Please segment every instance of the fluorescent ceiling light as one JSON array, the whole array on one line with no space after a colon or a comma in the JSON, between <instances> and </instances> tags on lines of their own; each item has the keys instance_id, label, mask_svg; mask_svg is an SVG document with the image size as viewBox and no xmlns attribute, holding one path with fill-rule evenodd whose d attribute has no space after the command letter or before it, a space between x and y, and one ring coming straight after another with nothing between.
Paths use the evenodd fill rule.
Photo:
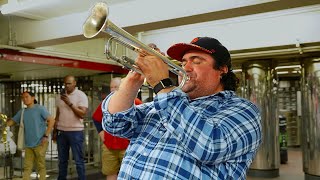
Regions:
<instances>
[{"instance_id":1,"label":"fluorescent ceiling light","mask_svg":"<svg viewBox=\"0 0 320 180\"><path fill-rule=\"evenodd\" d=\"M293 71L290 73L299 73L300 75L301 71Z\"/></svg>"},{"instance_id":2,"label":"fluorescent ceiling light","mask_svg":"<svg viewBox=\"0 0 320 180\"><path fill-rule=\"evenodd\" d=\"M242 69L235 69L233 70L232 71L232 72L237 73L238 72L242 72Z\"/></svg>"},{"instance_id":3,"label":"fluorescent ceiling light","mask_svg":"<svg viewBox=\"0 0 320 180\"><path fill-rule=\"evenodd\" d=\"M290 72L286 71L280 71L282 72L277 72L277 74L288 74Z\"/></svg>"},{"instance_id":4,"label":"fluorescent ceiling light","mask_svg":"<svg viewBox=\"0 0 320 180\"><path fill-rule=\"evenodd\" d=\"M316 58L311 61L315 62L319 62L320 60L320 58Z\"/></svg>"},{"instance_id":5,"label":"fluorescent ceiling light","mask_svg":"<svg viewBox=\"0 0 320 180\"><path fill-rule=\"evenodd\" d=\"M290 65L286 66L279 66L275 68L275 70L282 69L295 68L301 68L301 65Z\"/></svg>"}]
</instances>

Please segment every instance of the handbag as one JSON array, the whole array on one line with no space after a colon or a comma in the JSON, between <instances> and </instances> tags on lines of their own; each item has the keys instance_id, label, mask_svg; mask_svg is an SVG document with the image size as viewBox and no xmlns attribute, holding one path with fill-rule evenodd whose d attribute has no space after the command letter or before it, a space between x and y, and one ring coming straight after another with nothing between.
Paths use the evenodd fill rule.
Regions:
<instances>
[{"instance_id":1,"label":"handbag","mask_svg":"<svg viewBox=\"0 0 320 180\"><path fill-rule=\"evenodd\" d=\"M20 122L19 127L18 137L17 142L17 146L18 150L23 150L24 148L25 139L24 134L24 126L23 117L24 113L24 109L23 107L21 114Z\"/></svg>"}]
</instances>

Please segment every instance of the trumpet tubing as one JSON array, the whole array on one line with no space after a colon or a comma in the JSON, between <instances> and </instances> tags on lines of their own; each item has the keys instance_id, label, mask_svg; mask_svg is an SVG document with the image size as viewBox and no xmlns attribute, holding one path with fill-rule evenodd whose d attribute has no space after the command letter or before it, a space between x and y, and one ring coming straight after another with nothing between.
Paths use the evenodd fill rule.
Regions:
<instances>
[{"instance_id":1,"label":"trumpet tubing","mask_svg":"<svg viewBox=\"0 0 320 180\"><path fill-rule=\"evenodd\" d=\"M91 8L91 12L89 16L83 25L83 35L87 38L92 38L96 36L101 32L108 33L111 37L106 44L106 48L105 52L108 58L112 59L126 67L126 68L131 69L141 74L142 74L139 68L135 65L133 60L126 56L118 57L112 54L111 45L114 41L122 45L131 50L136 52L140 52L144 51L161 59L169 66L169 70L173 73L179 76L183 76L179 86L181 88L189 78L188 78L187 74L183 68L177 65L171 61L165 56L146 45L141 42L129 33L112 23L108 18L108 8L107 4L102 2L98 2Z\"/></svg>"}]
</instances>

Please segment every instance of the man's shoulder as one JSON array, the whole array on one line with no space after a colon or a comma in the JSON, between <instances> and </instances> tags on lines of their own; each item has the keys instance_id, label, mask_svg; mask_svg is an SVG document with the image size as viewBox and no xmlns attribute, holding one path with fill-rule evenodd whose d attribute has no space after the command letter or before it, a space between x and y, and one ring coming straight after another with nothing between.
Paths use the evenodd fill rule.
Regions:
<instances>
[{"instance_id":1,"label":"man's shoulder","mask_svg":"<svg viewBox=\"0 0 320 180\"><path fill-rule=\"evenodd\" d=\"M77 98L77 102L79 103L78 105L88 108L88 97L83 91L76 89L74 95L75 98Z\"/></svg>"},{"instance_id":2,"label":"man's shoulder","mask_svg":"<svg viewBox=\"0 0 320 180\"><path fill-rule=\"evenodd\" d=\"M231 95L233 96L229 96L229 98L226 98L224 104L230 106L242 105L243 106L249 106L256 107L256 105L254 104L255 103L245 98L239 96L235 94Z\"/></svg>"},{"instance_id":3,"label":"man's shoulder","mask_svg":"<svg viewBox=\"0 0 320 180\"><path fill-rule=\"evenodd\" d=\"M234 102L238 103L235 105L242 109L246 109L252 112L259 113L260 113L260 110L258 106L253 102L247 99L241 97L237 97L237 100Z\"/></svg>"},{"instance_id":4,"label":"man's shoulder","mask_svg":"<svg viewBox=\"0 0 320 180\"><path fill-rule=\"evenodd\" d=\"M252 104L254 103L249 100L245 98L237 96L236 94L235 96L234 96L229 99L228 100L228 101L236 103L243 103L248 104Z\"/></svg>"},{"instance_id":5,"label":"man's shoulder","mask_svg":"<svg viewBox=\"0 0 320 180\"><path fill-rule=\"evenodd\" d=\"M38 110L40 109L41 110L46 108L42 105L38 104L34 104L34 108L31 109Z\"/></svg>"},{"instance_id":6,"label":"man's shoulder","mask_svg":"<svg viewBox=\"0 0 320 180\"><path fill-rule=\"evenodd\" d=\"M78 89L75 89L75 93L79 95L87 97L87 95L82 91Z\"/></svg>"}]
</instances>

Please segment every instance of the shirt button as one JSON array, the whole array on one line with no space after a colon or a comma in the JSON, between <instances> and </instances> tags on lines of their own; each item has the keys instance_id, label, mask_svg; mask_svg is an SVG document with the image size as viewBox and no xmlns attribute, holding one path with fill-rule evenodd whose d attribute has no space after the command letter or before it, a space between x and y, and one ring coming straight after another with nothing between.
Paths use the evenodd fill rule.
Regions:
<instances>
[{"instance_id":1,"label":"shirt button","mask_svg":"<svg viewBox=\"0 0 320 180\"><path fill-rule=\"evenodd\" d=\"M180 134L178 134L178 139L181 140L182 140L182 135Z\"/></svg>"},{"instance_id":2,"label":"shirt button","mask_svg":"<svg viewBox=\"0 0 320 180\"><path fill-rule=\"evenodd\" d=\"M163 126L166 127L168 126L168 123L164 122L166 123L163 123Z\"/></svg>"},{"instance_id":3,"label":"shirt button","mask_svg":"<svg viewBox=\"0 0 320 180\"><path fill-rule=\"evenodd\" d=\"M143 155L146 156L149 154L146 152L144 152Z\"/></svg>"}]
</instances>

